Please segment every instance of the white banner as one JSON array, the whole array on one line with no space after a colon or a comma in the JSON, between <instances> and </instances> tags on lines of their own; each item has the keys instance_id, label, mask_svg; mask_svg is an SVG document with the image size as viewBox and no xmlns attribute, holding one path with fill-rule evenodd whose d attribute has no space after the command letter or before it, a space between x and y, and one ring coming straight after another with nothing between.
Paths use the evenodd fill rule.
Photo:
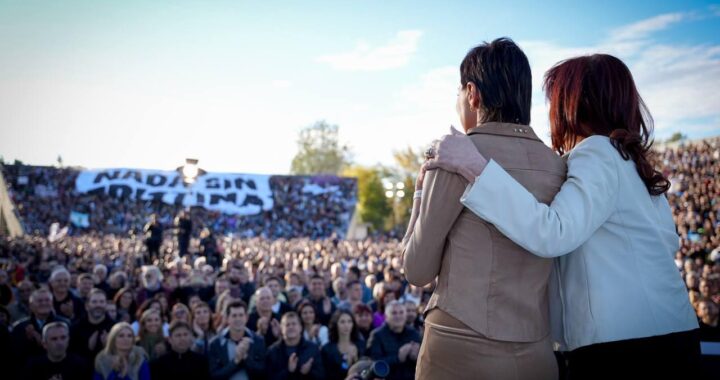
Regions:
<instances>
[{"instance_id":1,"label":"white banner","mask_svg":"<svg viewBox=\"0 0 720 380\"><path fill-rule=\"evenodd\" d=\"M133 169L100 169L81 171L76 180L76 190L81 193L103 193L115 197L124 197L143 200L157 200L169 204L176 204L188 207L197 206L230 214L253 215L273 209L273 197L269 181L271 176L266 175L216 173L207 173L197 178L194 184L187 186L183 183L181 175L175 171L168 171Z\"/></svg>"}]
</instances>

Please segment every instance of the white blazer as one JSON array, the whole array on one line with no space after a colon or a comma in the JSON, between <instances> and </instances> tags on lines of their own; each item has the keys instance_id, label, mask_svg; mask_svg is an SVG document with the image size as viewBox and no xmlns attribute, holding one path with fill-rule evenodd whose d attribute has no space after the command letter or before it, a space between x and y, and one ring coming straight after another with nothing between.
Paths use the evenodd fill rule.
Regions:
<instances>
[{"instance_id":1,"label":"white blazer","mask_svg":"<svg viewBox=\"0 0 720 380\"><path fill-rule=\"evenodd\" d=\"M606 136L592 136L580 142L568 155L568 177L549 207L539 202L496 163L491 160L479 177L466 190L460 201L480 217L495 225L506 236L535 255L543 257L556 257L550 289L553 336L563 348L571 350L592 344L661 335L698 328L696 316L690 304L686 288L673 258L680 244L666 196L651 196L638 174L633 161L623 159Z\"/></svg>"}]
</instances>

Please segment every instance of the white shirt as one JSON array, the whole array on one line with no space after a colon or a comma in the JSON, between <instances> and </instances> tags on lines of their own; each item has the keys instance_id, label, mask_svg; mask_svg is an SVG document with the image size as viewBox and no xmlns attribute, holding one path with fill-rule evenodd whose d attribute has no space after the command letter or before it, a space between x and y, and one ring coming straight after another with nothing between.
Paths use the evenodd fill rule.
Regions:
<instances>
[{"instance_id":1,"label":"white shirt","mask_svg":"<svg viewBox=\"0 0 720 380\"><path fill-rule=\"evenodd\" d=\"M492 160L472 185L467 188L461 202L480 217L495 225L506 236L535 255L543 257L556 257L553 275L550 283L553 336L561 345L570 350L591 344L661 335L698 328L696 316L689 302L688 294L674 261L679 242L667 199L663 196L651 196L639 176L633 160L624 161L607 136L591 136L578 144L568 155L568 177L550 206L540 203L496 163Z\"/></svg>"}]
</instances>

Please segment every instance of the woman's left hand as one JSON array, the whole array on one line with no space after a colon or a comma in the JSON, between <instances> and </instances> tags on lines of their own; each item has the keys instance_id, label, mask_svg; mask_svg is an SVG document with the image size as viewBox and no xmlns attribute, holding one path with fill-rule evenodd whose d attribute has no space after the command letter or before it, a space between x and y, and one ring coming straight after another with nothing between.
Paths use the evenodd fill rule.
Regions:
<instances>
[{"instance_id":1,"label":"woman's left hand","mask_svg":"<svg viewBox=\"0 0 720 380\"><path fill-rule=\"evenodd\" d=\"M415 188L416 191L422 190L424 178L427 170L428 164L429 161L426 161L421 167L417 177L416 179Z\"/></svg>"}]
</instances>

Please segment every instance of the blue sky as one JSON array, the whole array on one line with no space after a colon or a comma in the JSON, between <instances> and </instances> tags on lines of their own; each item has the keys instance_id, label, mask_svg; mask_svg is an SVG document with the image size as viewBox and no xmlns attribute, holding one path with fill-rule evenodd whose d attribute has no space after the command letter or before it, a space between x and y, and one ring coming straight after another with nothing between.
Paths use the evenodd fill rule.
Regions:
<instances>
[{"instance_id":1,"label":"blue sky","mask_svg":"<svg viewBox=\"0 0 720 380\"><path fill-rule=\"evenodd\" d=\"M214 171L286 174L296 149L297 131L319 119L340 125L341 139L352 147L359 164L392 164L392 150L424 146L458 122L454 109L459 64L467 50L481 42L503 36L512 37L528 55L534 74L533 127L548 142L547 112L540 84L544 71L558 61L575 55L602 52L614 54L628 63L655 119L658 139L679 131L695 138L720 134L720 21L720 5L706 2L607 1L581 5L570 1L544 2L321 1L16 1L0 0L0 153L6 160L19 159L32 164L52 164L60 153L66 164L90 167L128 167L172 169L189 157L198 157L202 168Z\"/></svg>"}]
</instances>

